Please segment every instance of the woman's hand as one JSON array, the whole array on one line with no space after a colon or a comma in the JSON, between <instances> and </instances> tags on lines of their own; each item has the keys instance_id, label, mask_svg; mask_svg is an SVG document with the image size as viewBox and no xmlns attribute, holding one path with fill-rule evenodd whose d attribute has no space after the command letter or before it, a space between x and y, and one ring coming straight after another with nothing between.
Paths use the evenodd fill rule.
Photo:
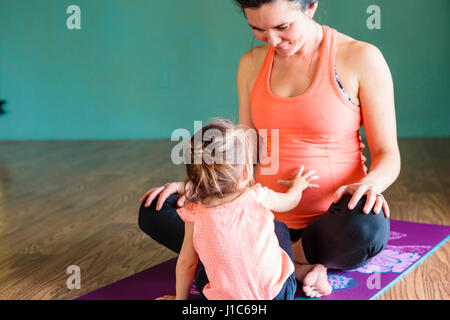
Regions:
<instances>
[{"instance_id":1,"label":"woman's hand","mask_svg":"<svg viewBox=\"0 0 450 320\"><path fill-rule=\"evenodd\" d=\"M159 198L156 206L156 210L159 211L164 203L164 202L171 194L176 193L181 194L176 204L180 207L184 206L183 205L185 200L185 182L171 182L173 183L168 183L163 186L159 187L152 188L148 191L140 198L140 203L146 200L145 207L148 207L159 194ZM192 184L188 183L186 189L189 190Z\"/></svg>"},{"instance_id":2,"label":"woman's hand","mask_svg":"<svg viewBox=\"0 0 450 320\"><path fill-rule=\"evenodd\" d=\"M333 203L337 203L343 195L348 194L353 195L349 202L348 208L352 210L363 196L363 195L367 195L367 199L363 211L366 215L373 209L374 213L377 214L380 212L381 208L383 208L386 218L389 218L390 214L389 206L383 196L376 191L374 187L366 184L360 183L355 183L353 184L341 186L333 195L334 198Z\"/></svg>"}]
</instances>

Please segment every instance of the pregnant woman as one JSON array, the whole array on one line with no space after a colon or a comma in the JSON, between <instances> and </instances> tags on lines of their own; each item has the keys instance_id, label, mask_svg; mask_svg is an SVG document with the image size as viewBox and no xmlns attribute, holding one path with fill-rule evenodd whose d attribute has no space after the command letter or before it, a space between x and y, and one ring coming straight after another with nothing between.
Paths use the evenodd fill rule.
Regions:
<instances>
[{"instance_id":1,"label":"pregnant woman","mask_svg":"<svg viewBox=\"0 0 450 320\"><path fill-rule=\"evenodd\" d=\"M268 147L255 172L255 182L279 192L286 192L288 188L283 181L292 179L301 165L307 170L316 170L319 179L315 181L320 187L306 190L300 204L292 211L280 213L274 212L276 220L283 222L289 227L295 263L296 278L303 284L302 288L307 296L314 297L330 294L332 289L327 280L327 268L340 269L353 269L365 264L385 247L389 236L389 207L381 193L394 182L400 171L400 156L397 142L393 84L389 68L381 52L373 45L353 39L326 25L320 25L313 20L318 4L317 0L235 0L241 7L249 25L257 39L266 43L243 54L237 73L237 84L239 100L239 123L258 130L267 129L264 145ZM185 191L183 182L173 182L160 187L153 188L143 195L139 215L139 227L156 241L176 252L180 251L184 233L184 224L176 212L177 206L183 205ZM278 171L274 174L264 174L263 168L267 167L272 153L270 129L279 129L279 142ZM363 124L371 156L371 165L369 173L362 153L363 147L359 131Z\"/></svg>"}]
</instances>

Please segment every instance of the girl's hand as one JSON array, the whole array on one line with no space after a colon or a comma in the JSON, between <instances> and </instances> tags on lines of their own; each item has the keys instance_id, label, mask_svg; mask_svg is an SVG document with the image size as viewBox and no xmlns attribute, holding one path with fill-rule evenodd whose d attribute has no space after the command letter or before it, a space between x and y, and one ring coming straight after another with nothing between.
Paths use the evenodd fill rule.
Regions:
<instances>
[{"instance_id":1,"label":"girl's hand","mask_svg":"<svg viewBox=\"0 0 450 320\"><path fill-rule=\"evenodd\" d=\"M367 195L367 199L363 211L367 215L373 208L374 214L379 214L382 207L386 218L389 218L390 212L387 202L381 194L372 186L366 184L360 183L353 183L355 184L345 185L337 189L333 196L334 198L333 203L337 203L343 195L348 194L353 195L349 202L348 207L351 211L355 207L363 195Z\"/></svg>"},{"instance_id":2,"label":"girl's hand","mask_svg":"<svg viewBox=\"0 0 450 320\"><path fill-rule=\"evenodd\" d=\"M176 296L174 295L164 295L164 296L154 299L156 300L175 300Z\"/></svg>"},{"instance_id":3,"label":"girl's hand","mask_svg":"<svg viewBox=\"0 0 450 320\"><path fill-rule=\"evenodd\" d=\"M308 188L315 187L319 187L319 185L315 184L311 184L310 181L315 180L319 178L319 176L315 175L313 175L317 172L315 170L311 170L306 173L303 176L304 166L301 166L301 167L297 175L294 179L290 180L278 180L278 183L287 186L291 188L298 188L302 191Z\"/></svg>"},{"instance_id":4,"label":"girl's hand","mask_svg":"<svg viewBox=\"0 0 450 320\"><path fill-rule=\"evenodd\" d=\"M140 202L146 200L145 207L149 207L155 198L159 195L159 198L156 206L156 210L159 211L161 208L164 202L171 194L179 192L180 196L177 202L178 206L182 207L185 201L185 183L183 182L171 182L173 183L168 183L163 186L159 187L152 188L148 191L140 198ZM192 184L188 183L186 186L186 189L189 190L192 188Z\"/></svg>"}]
</instances>

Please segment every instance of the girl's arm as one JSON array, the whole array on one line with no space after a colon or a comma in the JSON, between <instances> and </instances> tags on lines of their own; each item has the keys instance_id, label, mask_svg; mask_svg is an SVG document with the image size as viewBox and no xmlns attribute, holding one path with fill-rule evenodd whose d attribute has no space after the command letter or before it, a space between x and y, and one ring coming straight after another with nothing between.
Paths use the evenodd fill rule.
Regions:
<instances>
[{"instance_id":1,"label":"girl's arm","mask_svg":"<svg viewBox=\"0 0 450 320\"><path fill-rule=\"evenodd\" d=\"M193 246L193 235L194 223L185 221L185 234L181 250L177 261L176 270L176 300L188 300L189 291L192 285L195 273L196 268L198 263L198 255L195 250Z\"/></svg>"},{"instance_id":2,"label":"girl's arm","mask_svg":"<svg viewBox=\"0 0 450 320\"><path fill-rule=\"evenodd\" d=\"M289 190L285 193L280 193L269 189L265 196L262 200L264 206L272 211L279 212L284 212L289 211L293 209L297 206L300 201L302 196L302 192L306 189L310 187L320 187L316 184L311 184L310 181L320 178L317 176L313 176L316 170L310 170L302 176L304 168L302 165L296 177L292 180L279 180L278 183L288 186Z\"/></svg>"}]
</instances>

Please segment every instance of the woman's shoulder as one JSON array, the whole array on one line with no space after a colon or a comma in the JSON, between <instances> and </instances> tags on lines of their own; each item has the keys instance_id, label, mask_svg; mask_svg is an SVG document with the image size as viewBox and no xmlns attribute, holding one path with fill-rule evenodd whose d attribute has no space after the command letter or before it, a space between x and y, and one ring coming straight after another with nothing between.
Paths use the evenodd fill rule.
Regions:
<instances>
[{"instance_id":1,"label":"woman's shoulder","mask_svg":"<svg viewBox=\"0 0 450 320\"><path fill-rule=\"evenodd\" d=\"M266 43L263 44L255 47L245 52L242 56L243 58L250 59L250 58L255 59L264 59L264 57L269 47L270 46Z\"/></svg>"},{"instance_id":2,"label":"woman's shoulder","mask_svg":"<svg viewBox=\"0 0 450 320\"><path fill-rule=\"evenodd\" d=\"M246 88L246 92L250 93L254 83L256 79L263 64L265 56L269 47L267 44L266 44L252 48L252 49L244 53L241 58L237 74L237 82Z\"/></svg>"},{"instance_id":3,"label":"woman's shoulder","mask_svg":"<svg viewBox=\"0 0 450 320\"><path fill-rule=\"evenodd\" d=\"M336 53L337 57L344 61L351 62L351 64L355 65L355 62L368 62L367 59L375 59L382 54L380 50L374 45L363 41L357 40L349 36L342 33L337 32L336 44L337 48L337 52Z\"/></svg>"},{"instance_id":4,"label":"woman's shoulder","mask_svg":"<svg viewBox=\"0 0 450 320\"><path fill-rule=\"evenodd\" d=\"M366 71L368 67L379 66L384 60L383 54L381 52L375 45L363 41L357 40L347 35L338 32L336 40L336 58L337 64L342 65L341 69L346 69L356 75L361 75L361 73Z\"/></svg>"},{"instance_id":5,"label":"woman's shoulder","mask_svg":"<svg viewBox=\"0 0 450 320\"><path fill-rule=\"evenodd\" d=\"M246 74L249 75L258 73L262 65L269 46L266 44L259 46L255 47L245 52L242 56L240 62L240 68L246 69Z\"/></svg>"}]
</instances>

